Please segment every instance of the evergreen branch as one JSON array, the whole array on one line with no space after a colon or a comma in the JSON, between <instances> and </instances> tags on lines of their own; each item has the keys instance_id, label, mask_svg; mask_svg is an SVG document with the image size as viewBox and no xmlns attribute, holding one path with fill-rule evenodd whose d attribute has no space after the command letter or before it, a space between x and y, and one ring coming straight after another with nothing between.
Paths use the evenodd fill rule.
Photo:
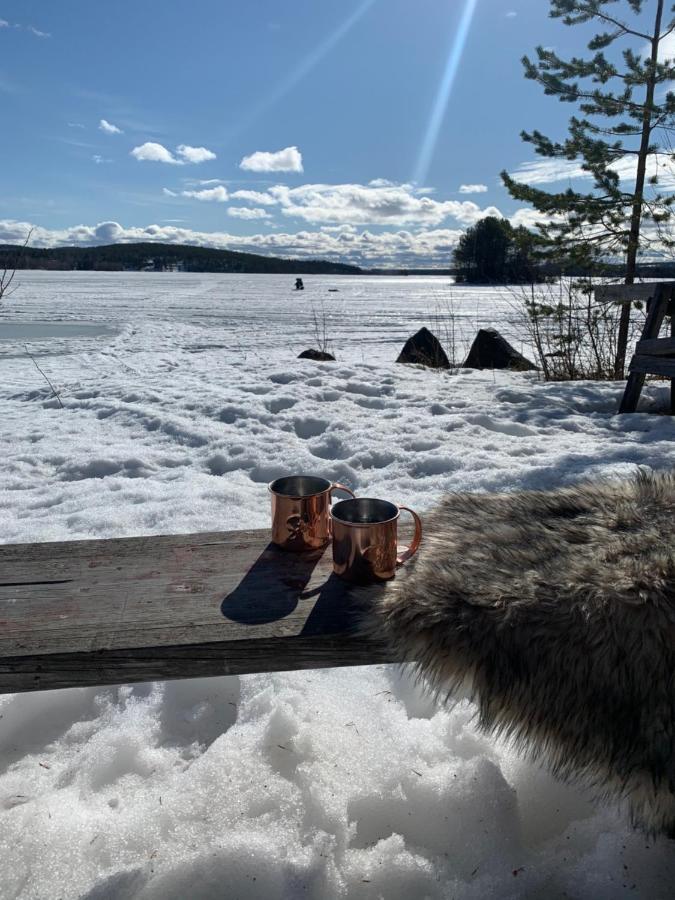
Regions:
<instances>
[{"instance_id":1,"label":"evergreen branch","mask_svg":"<svg viewBox=\"0 0 675 900\"><path fill-rule=\"evenodd\" d=\"M651 42L653 36L631 29L627 25L619 20L612 17L599 10L593 13L593 17L619 28L619 35L628 34L645 40Z\"/></svg>"},{"instance_id":2,"label":"evergreen branch","mask_svg":"<svg viewBox=\"0 0 675 900\"><path fill-rule=\"evenodd\" d=\"M564 23L568 25L584 23L592 19L597 19L618 29L618 35L629 34L651 41L651 36L630 28L626 23L609 15L600 8L601 4L607 0L552 0L553 9L551 13L552 17L563 17Z\"/></svg>"}]
</instances>

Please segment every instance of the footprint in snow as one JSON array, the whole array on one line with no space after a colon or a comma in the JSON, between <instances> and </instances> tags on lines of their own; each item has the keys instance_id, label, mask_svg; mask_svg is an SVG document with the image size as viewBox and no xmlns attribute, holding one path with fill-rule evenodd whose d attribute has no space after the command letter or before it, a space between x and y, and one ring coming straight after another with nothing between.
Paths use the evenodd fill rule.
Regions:
<instances>
[{"instance_id":1,"label":"footprint in snow","mask_svg":"<svg viewBox=\"0 0 675 900\"><path fill-rule=\"evenodd\" d=\"M304 419L296 419L294 423L295 432L298 437L302 439L309 439L313 437L317 437L324 433L329 424L327 421L313 418L306 418Z\"/></svg>"}]
</instances>

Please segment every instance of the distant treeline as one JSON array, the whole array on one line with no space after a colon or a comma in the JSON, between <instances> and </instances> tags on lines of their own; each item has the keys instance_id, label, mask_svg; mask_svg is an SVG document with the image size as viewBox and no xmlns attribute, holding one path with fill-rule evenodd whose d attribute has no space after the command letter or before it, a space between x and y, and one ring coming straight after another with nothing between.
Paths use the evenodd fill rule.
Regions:
<instances>
[{"instance_id":1,"label":"distant treeline","mask_svg":"<svg viewBox=\"0 0 675 900\"><path fill-rule=\"evenodd\" d=\"M554 263L530 259L530 248L518 242L528 239L523 229L509 231L500 224L498 235L506 233L506 246L494 246L494 221L477 229L469 229L454 265L441 268L409 268L401 267L362 269L356 266L325 260L296 260L194 246L144 242L90 247L67 247L46 249L0 244L0 273L4 268L95 271L177 271L210 273L325 274L420 275L449 275L467 283L497 284L548 280L562 275L575 276L593 275L618 278L624 274L623 264L607 262L591 271L585 270L577 264ZM652 261L638 264L638 278L675 278L675 261ZM492 233L487 241L485 232L491 227Z\"/></svg>"},{"instance_id":2,"label":"distant treeline","mask_svg":"<svg viewBox=\"0 0 675 900\"><path fill-rule=\"evenodd\" d=\"M594 260L590 268L577 261L547 258L538 235L521 226L515 229L506 219L488 216L466 230L461 236L453 254L455 279L459 283L492 285L507 284L527 284L553 280L562 276L623 278L626 273L626 262ZM648 278L675 278L675 261L664 260L638 263L636 270L637 277Z\"/></svg>"},{"instance_id":3,"label":"distant treeline","mask_svg":"<svg viewBox=\"0 0 675 900\"><path fill-rule=\"evenodd\" d=\"M0 268L64 270L95 271L175 271L220 273L315 274L360 274L360 267L323 260L295 260L193 246L155 243L146 242L89 247L68 247L45 249L0 244Z\"/></svg>"}]
</instances>

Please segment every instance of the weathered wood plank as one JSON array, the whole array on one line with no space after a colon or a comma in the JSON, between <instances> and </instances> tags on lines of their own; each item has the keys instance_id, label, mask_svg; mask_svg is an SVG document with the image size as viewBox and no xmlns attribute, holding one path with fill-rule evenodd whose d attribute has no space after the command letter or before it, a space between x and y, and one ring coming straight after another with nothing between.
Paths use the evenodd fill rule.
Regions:
<instances>
[{"instance_id":1,"label":"weathered wood plank","mask_svg":"<svg viewBox=\"0 0 675 900\"><path fill-rule=\"evenodd\" d=\"M593 289L596 301L600 303L624 303L636 301L645 302L655 296L657 288L662 287L670 296L675 286L675 282L648 282L629 285L621 284L615 284L599 285Z\"/></svg>"},{"instance_id":2,"label":"weathered wood plank","mask_svg":"<svg viewBox=\"0 0 675 900\"><path fill-rule=\"evenodd\" d=\"M341 626L340 616L347 592L344 583L332 575L330 554L287 554L270 545L268 531L151 537L0 547L0 655L67 652L110 648L176 645L217 639L228 640L291 636L301 633L320 600L325 628Z\"/></svg>"},{"instance_id":3,"label":"weathered wood plank","mask_svg":"<svg viewBox=\"0 0 675 900\"><path fill-rule=\"evenodd\" d=\"M0 657L0 694L30 691L227 675L401 662L387 646L353 637L312 635L307 637L246 641L220 642L172 647L137 648L132 650L104 650L91 653L77 653L22 656L11 658Z\"/></svg>"},{"instance_id":4,"label":"weathered wood plank","mask_svg":"<svg viewBox=\"0 0 675 900\"><path fill-rule=\"evenodd\" d=\"M384 648L352 638L355 609L348 585L332 573L331 553L288 554L269 544L269 532L255 531L0 546L0 692L193 676L380 662L388 658Z\"/></svg>"},{"instance_id":5,"label":"weathered wood plank","mask_svg":"<svg viewBox=\"0 0 675 900\"><path fill-rule=\"evenodd\" d=\"M675 337L666 337L662 338L641 339L636 345L636 355L651 355L662 356L675 355Z\"/></svg>"},{"instance_id":6,"label":"weathered wood plank","mask_svg":"<svg viewBox=\"0 0 675 900\"><path fill-rule=\"evenodd\" d=\"M675 359L649 356L641 356L637 355L632 358L630 365L630 371L639 373L660 375L671 378L675 378Z\"/></svg>"}]
</instances>

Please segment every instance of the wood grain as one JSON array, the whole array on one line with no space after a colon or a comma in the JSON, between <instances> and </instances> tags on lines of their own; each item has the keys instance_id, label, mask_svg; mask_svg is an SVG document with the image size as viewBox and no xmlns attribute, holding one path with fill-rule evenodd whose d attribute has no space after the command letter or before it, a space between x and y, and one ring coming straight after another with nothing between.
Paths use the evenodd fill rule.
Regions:
<instances>
[{"instance_id":1,"label":"wood grain","mask_svg":"<svg viewBox=\"0 0 675 900\"><path fill-rule=\"evenodd\" d=\"M666 377L675 378L675 359L670 359L662 357L650 356L639 356L637 355L632 358L630 365L631 372L661 375Z\"/></svg>"},{"instance_id":2,"label":"wood grain","mask_svg":"<svg viewBox=\"0 0 675 900\"><path fill-rule=\"evenodd\" d=\"M623 303L635 301L646 301L654 296L657 288L662 287L670 293L673 289L675 282L649 282L629 285L621 284L611 284L598 286L594 288L595 300L600 303Z\"/></svg>"},{"instance_id":3,"label":"wood grain","mask_svg":"<svg viewBox=\"0 0 675 900\"><path fill-rule=\"evenodd\" d=\"M265 671L363 664L393 660L385 647L353 637L356 609L347 584L333 574L330 548L323 553L287 554L268 543L268 531L234 532L0 546L0 692Z\"/></svg>"},{"instance_id":4,"label":"wood grain","mask_svg":"<svg viewBox=\"0 0 675 900\"><path fill-rule=\"evenodd\" d=\"M675 355L675 337L665 337L661 338L656 338L640 340L636 345L636 355L653 355L662 356Z\"/></svg>"}]
</instances>

